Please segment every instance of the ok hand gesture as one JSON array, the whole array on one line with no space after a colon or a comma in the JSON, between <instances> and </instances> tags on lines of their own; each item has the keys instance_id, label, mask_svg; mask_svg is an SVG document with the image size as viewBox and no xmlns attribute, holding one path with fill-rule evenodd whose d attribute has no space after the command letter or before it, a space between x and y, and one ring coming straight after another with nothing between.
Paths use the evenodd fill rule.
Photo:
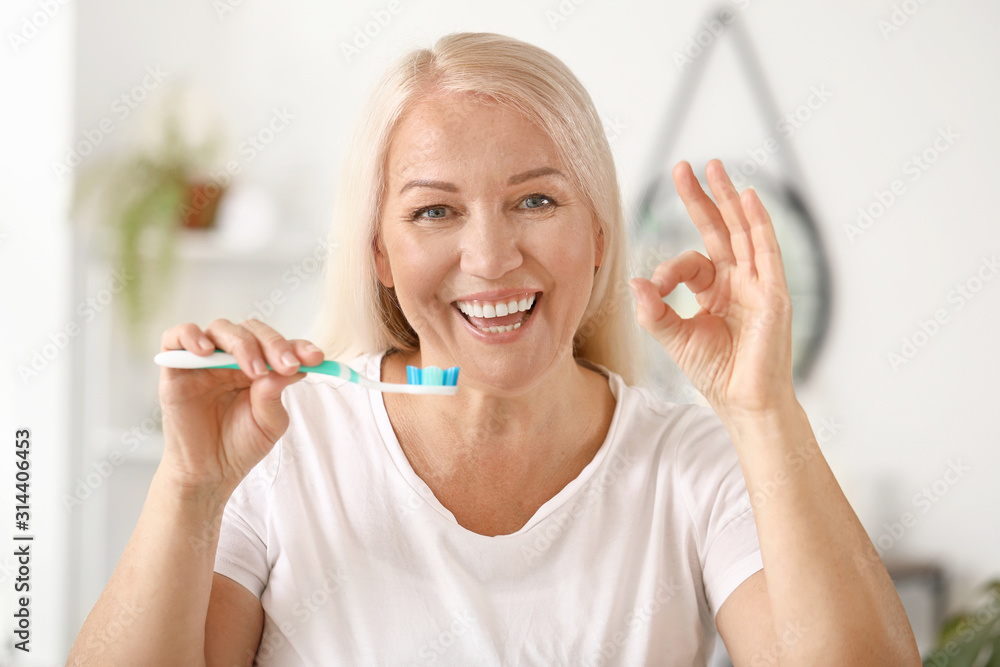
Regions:
<instances>
[{"instance_id":1,"label":"ok hand gesture","mask_svg":"<svg viewBox=\"0 0 1000 667\"><path fill-rule=\"evenodd\" d=\"M630 283L637 300L637 321L657 339L718 414L738 415L776 409L794 399L791 369L791 304L780 252L771 220L755 190L736 191L719 160L711 160L706 167L706 178L717 205L705 194L687 162L678 163L672 171L677 190L704 241L709 257L692 250L662 262L649 278L635 278ZM701 310L692 317L684 320L662 300L682 282L693 292Z\"/></svg>"}]
</instances>

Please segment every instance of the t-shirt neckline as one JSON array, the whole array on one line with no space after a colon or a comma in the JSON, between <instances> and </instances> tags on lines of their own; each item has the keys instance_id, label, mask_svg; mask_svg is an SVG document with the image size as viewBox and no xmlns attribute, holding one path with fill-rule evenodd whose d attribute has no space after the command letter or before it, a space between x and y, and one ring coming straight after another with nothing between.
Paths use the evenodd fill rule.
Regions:
<instances>
[{"instance_id":1,"label":"t-shirt neckline","mask_svg":"<svg viewBox=\"0 0 1000 667\"><path fill-rule=\"evenodd\" d=\"M587 366L603 374L608 378L609 388L616 402L610 426L603 442L593 458L578 475L538 508L529 520L515 532L503 535L489 536L476 533L460 525L451 511L444 507L428 486L413 469L399 442L387 413L382 392L376 391L368 392L374 417L383 443L399 474L421 500L447 521L454 529L475 539L492 540L513 539L528 532L570 499L590 481L607 458L615 440L615 435L621 418L624 383L619 375L598 364L584 361ZM381 380L381 362L386 352L371 354L363 375L374 380Z\"/></svg>"}]
</instances>

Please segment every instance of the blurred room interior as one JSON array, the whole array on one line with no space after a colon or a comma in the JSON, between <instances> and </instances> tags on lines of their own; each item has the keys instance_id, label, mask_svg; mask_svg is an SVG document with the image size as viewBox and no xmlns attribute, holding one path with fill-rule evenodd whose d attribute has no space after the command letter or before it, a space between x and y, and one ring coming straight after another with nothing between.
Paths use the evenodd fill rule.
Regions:
<instances>
[{"instance_id":1,"label":"blurred room interior","mask_svg":"<svg viewBox=\"0 0 1000 667\"><path fill-rule=\"evenodd\" d=\"M163 447L154 356L163 330L175 323L258 317L291 338L306 335L319 300L328 224L344 145L362 102L387 63L404 50L457 30L500 32L537 44L561 57L587 86L604 121L632 222L637 273L684 249L703 247L663 176L675 161L687 158L702 176L708 159L720 157L739 186L755 185L774 216L794 297L797 389L827 459L897 584L924 656L933 656L945 620L970 611L965 627L986 647L1000 630L1000 587L986 588L1000 576L1000 453L996 433L1000 280L994 281L1000 230L986 187L997 174L1000 46L991 29L1000 22L1000 4L854 1L825 6L783 0L680 3L563 0L477 5L452 0L339 3L181 0L167 4L17 2L5 7L2 72L5 142L0 183L0 251L6 356L0 402L9 431L28 425L34 434L32 514L38 541L35 652L16 663L10 632L0 645L0 665L60 665L132 532ZM662 352L652 389L677 403L702 400ZM10 619L12 556L0 556L2 616ZM690 308L682 287L673 303Z\"/></svg>"}]
</instances>

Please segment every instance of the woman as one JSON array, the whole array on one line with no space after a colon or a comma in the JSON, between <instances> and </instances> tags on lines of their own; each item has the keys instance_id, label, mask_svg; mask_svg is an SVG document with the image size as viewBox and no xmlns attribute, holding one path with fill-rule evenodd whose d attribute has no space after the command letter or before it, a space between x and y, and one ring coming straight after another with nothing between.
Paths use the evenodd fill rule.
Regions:
<instances>
[{"instance_id":1,"label":"woman","mask_svg":"<svg viewBox=\"0 0 1000 667\"><path fill-rule=\"evenodd\" d=\"M375 91L346 164L329 271L327 314L319 329L323 350L306 340L288 340L258 320L179 325L165 332L161 347L207 354L217 347L236 355L241 370L163 370L160 389L166 447L135 533L73 648L70 664L257 664L705 665L716 626L737 665L919 665L913 636L887 573L824 460L791 384L790 302L773 227L754 191L737 194L718 160L709 163L706 176L718 206L703 192L686 162L674 168L675 182L710 256L686 252L631 281L638 323L660 342L713 408L663 402L633 385L636 361L625 299L625 234L613 160L592 102L576 78L551 53L493 34L454 34L399 61ZM324 358L352 353L359 371L388 382L405 382L405 365L461 367L460 392L451 398L384 395L297 371ZM682 320L661 299L683 281L703 308L692 319ZM116 642L101 642L123 609L135 609Z\"/></svg>"}]
</instances>

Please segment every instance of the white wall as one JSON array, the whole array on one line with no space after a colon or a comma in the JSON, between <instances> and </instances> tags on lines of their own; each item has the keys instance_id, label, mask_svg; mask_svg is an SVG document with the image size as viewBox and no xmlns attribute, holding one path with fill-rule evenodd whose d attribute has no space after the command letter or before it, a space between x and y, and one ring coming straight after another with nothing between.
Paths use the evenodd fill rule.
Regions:
<instances>
[{"instance_id":1,"label":"white wall","mask_svg":"<svg viewBox=\"0 0 1000 667\"><path fill-rule=\"evenodd\" d=\"M0 561L0 615L4 619L0 639L0 665L54 665L63 663L69 646L63 644L71 628L66 613L68 522L57 500L69 470L66 455L73 437L68 427L68 390L74 339L63 331L70 318L70 254L66 212L69 182L51 178L47 156L68 143L71 130L73 7L54 4L47 15L36 2L20 0L5 3L0 18L0 127L3 133L3 148L0 152L0 345L4 362L0 378L0 428L2 432L0 515L2 519ZM30 515L28 531L14 529L15 430L30 429ZM12 649L14 601L25 595L30 598L30 654ZM29 583L30 590L15 591L15 578L22 577L14 551L13 535L32 535ZM35 369L30 369L35 354L41 355Z\"/></svg>"},{"instance_id":2,"label":"white wall","mask_svg":"<svg viewBox=\"0 0 1000 667\"><path fill-rule=\"evenodd\" d=\"M728 3L747 23L782 109L793 111L805 101L811 86L826 86L832 97L792 136L833 263L835 300L831 335L812 377L799 393L815 425L825 418L843 425L824 450L874 538L909 510L917 523L887 543L886 558L940 559L954 576L956 602L1000 568L1000 492L994 476L1000 465L995 416L1000 355L993 348L1000 317L1000 279L989 281L962 309L948 300L949 290L975 276L982 260L1000 250L1000 229L988 189L997 176L1000 46L993 33L1000 19L1000 5L973 1L901 3L913 12L898 30L883 36L878 22L891 20L893 3L855 0L829 5L778 0ZM468 3L452 0L400 0L400 11L349 63L340 47L389 3L243 2L221 15L205 0L131 4L96 0L78 7L75 137L111 115L118 124L100 148L118 146L140 128L142 105L126 119L114 116L114 100L140 83L148 66L168 72L167 81L189 77L212 96L229 129L231 156L242 139L263 126L276 106L292 112L295 121L246 167L246 178L276 194L287 224L314 235L325 227L345 135L377 74L404 49L453 30L498 31L538 44L564 59L589 88L603 116L619 129L614 144L627 196L634 197L646 173L649 145L682 74L674 59L697 33L709 3L576 1ZM743 157L764 136L731 60L732 51L722 42L675 158ZM851 241L844 229L894 178L904 181L906 190L871 227ZM940 308L948 320L910 362L894 371L886 357ZM938 129L951 127L959 139L915 182L904 168L911 156L931 146ZM947 473L950 461L970 467L926 513L913 497Z\"/></svg>"}]
</instances>

